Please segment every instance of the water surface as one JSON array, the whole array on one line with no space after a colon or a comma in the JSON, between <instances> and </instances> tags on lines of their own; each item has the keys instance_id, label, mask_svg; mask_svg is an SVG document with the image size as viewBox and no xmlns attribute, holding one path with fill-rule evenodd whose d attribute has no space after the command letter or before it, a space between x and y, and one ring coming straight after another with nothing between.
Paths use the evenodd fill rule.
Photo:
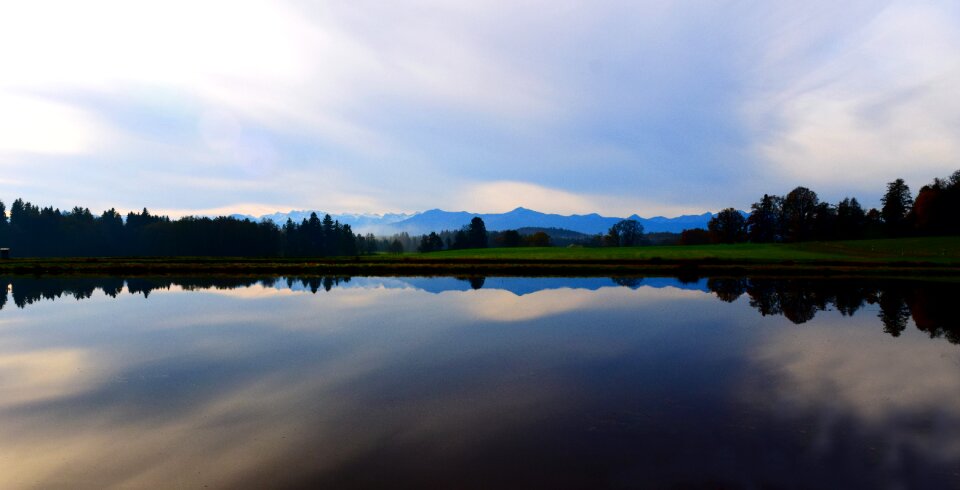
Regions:
<instances>
[{"instance_id":1,"label":"water surface","mask_svg":"<svg viewBox=\"0 0 960 490\"><path fill-rule=\"evenodd\" d=\"M671 278L136 278L7 278L7 293L0 296L0 488L777 488L960 488L960 325L956 306L960 285L948 282L713 278L682 281Z\"/></svg>"}]
</instances>

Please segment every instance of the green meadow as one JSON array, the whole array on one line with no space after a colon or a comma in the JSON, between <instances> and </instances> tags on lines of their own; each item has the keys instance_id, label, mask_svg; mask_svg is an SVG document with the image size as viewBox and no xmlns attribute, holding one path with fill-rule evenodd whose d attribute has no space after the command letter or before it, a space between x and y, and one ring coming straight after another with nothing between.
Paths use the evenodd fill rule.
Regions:
<instances>
[{"instance_id":1,"label":"green meadow","mask_svg":"<svg viewBox=\"0 0 960 490\"><path fill-rule=\"evenodd\" d=\"M868 262L872 263L921 262L944 264L960 264L960 237L935 237L931 238L918 238L817 242L809 242L794 244L756 244L748 243L723 245L624 247L620 248L557 248L553 247L535 248L499 248L456 250L410 255L418 257L439 259L523 260L549 260L572 261L582 260L623 261L647 261L659 259L669 261L701 261L710 260L756 262L790 261L805 262Z\"/></svg>"},{"instance_id":2,"label":"green meadow","mask_svg":"<svg viewBox=\"0 0 960 490\"><path fill-rule=\"evenodd\" d=\"M816 242L794 244L750 244L605 248L497 248L458 250L427 253L387 254L353 257L285 258L215 257L21 258L0 261L0 273L48 275L59 274L132 275L174 274L245 274L276 275L317 274L350 275L629 275L718 274L752 275L763 274L872 274L922 276L960 276L960 237L935 237L875 240Z\"/></svg>"}]
</instances>

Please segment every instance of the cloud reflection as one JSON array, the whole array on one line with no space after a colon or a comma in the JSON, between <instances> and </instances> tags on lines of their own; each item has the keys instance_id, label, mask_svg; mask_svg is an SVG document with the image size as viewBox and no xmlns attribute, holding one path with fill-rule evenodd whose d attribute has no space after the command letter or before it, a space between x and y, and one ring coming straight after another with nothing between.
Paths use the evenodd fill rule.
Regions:
<instances>
[{"instance_id":1,"label":"cloud reflection","mask_svg":"<svg viewBox=\"0 0 960 490\"><path fill-rule=\"evenodd\" d=\"M750 356L755 364L753 369L764 375L748 377L744 395L755 404L765 406L779 418L790 420L810 433L816 451L828 456L842 447L851 431L860 431L872 445L865 450L876 452L883 468L890 472L891 486L907 485L902 479L910 471L910 454L949 465L960 461L960 395L960 354L955 346L926 337L920 332L911 330L900 338L874 334L876 319L869 317L839 319L835 314L795 329L779 329L765 336Z\"/></svg>"},{"instance_id":2,"label":"cloud reflection","mask_svg":"<svg viewBox=\"0 0 960 490\"><path fill-rule=\"evenodd\" d=\"M78 349L47 349L12 353L8 352L0 353L0 392L5 393L0 399L0 409L60 398L82 392L91 387L90 379L97 365L84 350Z\"/></svg>"},{"instance_id":3,"label":"cloud reflection","mask_svg":"<svg viewBox=\"0 0 960 490\"><path fill-rule=\"evenodd\" d=\"M858 446L869 441L908 448L920 475L937 475L960 458L950 424L957 421L956 346L911 329L896 339L881 332L876 315L858 315L855 320L824 312L800 327L781 317L758 317L746 301L721 302L705 291L646 287L556 288L516 294L490 289L432 292L410 287L385 288L362 280L313 295L311 286L278 294L276 283L258 283L235 290L204 289L200 280L149 293L42 303L44 307L2 310L19 327L0 331L0 386L16 403L0 403L0 487L140 488L193 487L228 488L301 487L353 488L392 485L426 487L597 487L613 481L649 483L651 487L717 482L743 487L796 479L798 486L815 486L836 473L870 484L898 465L896 450L888 450L877 471L856 466L864 456L811 463L796 421L812 413L825 423L816 438ZM763 446L765 456L790 463L764 465L755 452ZM884 394L896 400L876 402Z\"/></svg>"}]
</instances>

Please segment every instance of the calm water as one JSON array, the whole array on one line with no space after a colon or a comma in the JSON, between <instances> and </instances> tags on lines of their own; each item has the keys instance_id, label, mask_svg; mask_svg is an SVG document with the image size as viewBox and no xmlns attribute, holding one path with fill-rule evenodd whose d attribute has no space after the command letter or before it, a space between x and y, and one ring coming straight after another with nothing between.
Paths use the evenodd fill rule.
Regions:
<instances>
[{"instance_id":1,"label":"calm water","mask_svg":"<svg viewBox=\"0 0 960 490\"><path fill-rule=\"evenodd\" d=\"M960 283L706 279L515 278L117 279L43 279L7 277L0 297L0 488L890 488L960 488Z\"/></svg>"}]
</instances>

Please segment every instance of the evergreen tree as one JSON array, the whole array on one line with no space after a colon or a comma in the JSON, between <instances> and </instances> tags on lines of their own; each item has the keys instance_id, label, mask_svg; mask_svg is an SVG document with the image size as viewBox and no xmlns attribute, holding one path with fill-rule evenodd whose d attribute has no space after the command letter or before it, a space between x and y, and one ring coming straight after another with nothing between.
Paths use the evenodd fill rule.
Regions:
<instances>
[{"instance_id":1,"label":"evergreen tree","mask_svg":"<svg viewBox=\"0 0 960 490\"><path fill-rule=\"evenodd\" d=\"M862 238L866 221L866 215L856 198L845 198L838 204L836 214L836 237L842 239L853 239Z\"/></svg>"},{"instance_id":2,"label":"evergreen tree","mask_svg":"<svg viewBox=\"0 0 960 490\"><path fill-rule=\"evenodd\" d=\"M897 179L887 185L887 190L881 201L883 205L881 210L881 214L888 233L892 236L900 236L904 234L908 231L907 220L907 216L913 205L913 200L909 188L905 183L903 179Z\"/></svg>"},{"instance_id":3,"label":"evergreen tree","mask_svg":"<svg viewBox=\"0 0 960 490\"><path fill-rule=\"evenodd\" d=\"M443 240L440 237L436 232L432 232L428 235L423 235L419 246L418 247L418 252L425 253L442 250L444 246Z\"/></svg>"},{"instance_id":4,"label":"evergreen tree","mask_svg":"<svg viewBox=\"0 0 960 490\"><path fill-rule=\"evenodd\" d=\"M484 248L488 247L487 232L484 221L479 217L474 217L471 221L466 230L468 248Z\"/></svg>"},{"instance_id":5,"label":"evergreen tree","mask_svg":"<svg viewBox=\"0 0 960 490\"><path fill-rule=\"evenodd\" d=\"M6 206L2 200L0 200L0 247L9 247L10 243L9 224L6 211Z\"/></svg>"},{"instance_id":6,"label":"evergreen tree","mask_svg":"<svg viewBox=\"0 0 960 490\"><path fill-rule=\"evenodd\" d=\"M389 245L388 252L394 254L401 254L405 251L403 245L399 239L394 239Z\"/></svg>"}]
</instances>

